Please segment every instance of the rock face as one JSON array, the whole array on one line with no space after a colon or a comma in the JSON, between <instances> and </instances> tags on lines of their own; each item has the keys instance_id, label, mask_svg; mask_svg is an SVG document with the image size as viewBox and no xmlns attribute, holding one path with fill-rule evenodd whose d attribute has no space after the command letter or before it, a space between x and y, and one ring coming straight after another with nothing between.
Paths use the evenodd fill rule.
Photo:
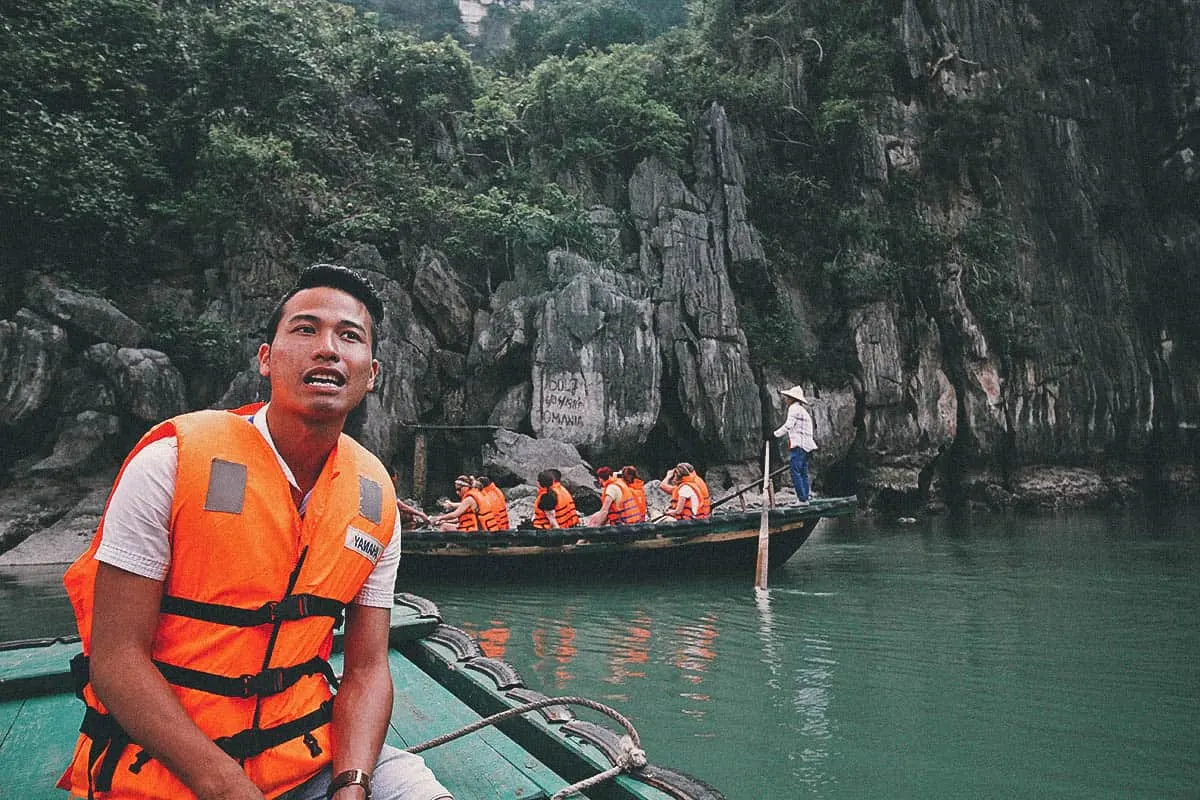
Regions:
<instances>
[{"instance_id":1,"label":"rock face","mask_svg":"<svg viewBox=\"0 0 1200 800\"><path fill-rule=\"evenodd\" d=\"M632 451L644 443L659 414L661 362L653 328L652 307L648 298L634 298L599 273L578 275L558 292L547 298L535 324L538 334L533 356L533 385L530 418L533 431L541 438L553 439L576 445L589 452Z\"/></svg>"}]
</instances>

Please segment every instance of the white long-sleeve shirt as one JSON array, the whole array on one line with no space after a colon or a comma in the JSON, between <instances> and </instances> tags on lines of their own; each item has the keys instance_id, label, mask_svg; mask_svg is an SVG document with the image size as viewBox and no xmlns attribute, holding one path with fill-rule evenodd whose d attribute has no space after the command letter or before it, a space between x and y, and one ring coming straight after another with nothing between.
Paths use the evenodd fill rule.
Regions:
<instances>
[{"instance_id":1,"label":"white long-sleeve shirt","mask_svg":"<svg viewBox=\"0 0 1200 800\"><path fill-rule=\"evenodd\" d=\"M808 452L818 449L814 439L814 424L811 415L803 403L793 402L788 405L787 416L783 424L773 432L775 437L788 436L789 448L800 448Z\"/></svg>"}]
</instances>

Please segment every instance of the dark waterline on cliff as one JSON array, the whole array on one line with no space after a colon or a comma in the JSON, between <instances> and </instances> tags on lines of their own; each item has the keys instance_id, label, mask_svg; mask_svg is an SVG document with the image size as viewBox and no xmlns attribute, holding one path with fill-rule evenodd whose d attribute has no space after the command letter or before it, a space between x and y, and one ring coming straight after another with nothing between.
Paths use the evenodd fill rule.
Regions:
<instances>
[{"instance_id":1,"label":"dark waterline on cliff","mask_svg":"<svg viewBox=\"0 0 1200 800\"><path fill-rule=\"evenodd\" d=\"M1000 515L934 518L911 525L826 521L785 568L772 574L769 595L756 598L750 577L700 581L674 575L637 583L584 581L572 586L537 584L475 587L414 581L400 587L435 599L447 620L478 636L486 653L510 660L529 686L549 694L580 694L609 703L635 721L651 760L693 773L733 798L1193 797L1200 782L1200 754L1194 744L1200 692L1200 507L1192 506L1145 515L1086 513L1036 517ZM58 569L0 573L0 639L69 632L70 615L57 584Z\"/></svg>"}]
</instances>

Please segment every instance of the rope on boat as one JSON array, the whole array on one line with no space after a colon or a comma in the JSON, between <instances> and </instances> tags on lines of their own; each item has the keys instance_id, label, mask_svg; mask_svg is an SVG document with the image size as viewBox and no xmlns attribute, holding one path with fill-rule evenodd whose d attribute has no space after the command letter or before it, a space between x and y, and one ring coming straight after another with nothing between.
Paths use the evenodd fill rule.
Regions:
<instances>
[{"instance_id":1,"label":"rope on boat","mask_svg":"<svg viewBox=\"0 0 1200 800\"><path fill-rule=\"evenodd\" d=\"M647 764L645 752L641 749L640 737L630 721L615 709L584 697L568 696L569 697L546 698L524 704L479 720L455 731L435 738L421 744L406 748L407 752L416 754L449 742L483 728L532 711L555 705L580 705L607 715L622 726L627 732L627 736L620 737L621 751L614 766L596 775L566 787L555 793L550 800L560 800L617 776L623 772L639 769Z\"/></svg>"}]
</instances>

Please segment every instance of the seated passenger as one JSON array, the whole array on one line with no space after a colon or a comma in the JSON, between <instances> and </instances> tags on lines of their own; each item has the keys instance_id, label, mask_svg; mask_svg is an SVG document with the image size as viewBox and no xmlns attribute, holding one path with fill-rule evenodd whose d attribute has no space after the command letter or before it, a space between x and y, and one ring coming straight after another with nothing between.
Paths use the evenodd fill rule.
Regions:
<instances>
[{"instance_id":1,"label":"seated passenger","mask_svg":"<svg viewBox=\"0 0 1200 800\"><path fill-rule=\"evenodd\" d=\"M643 482L635 466L626 466L621 469L620 477L633 493L638 510L638 515L634 522L638 523L648 521L648 505Z\"/></svg>"},{"instance_id":2,"label":"seated passenger","mask_svg":"<svg viewBox=\"0 0 1200 800\"><path fill-rule=\"evenodd\" d=\"M587 518L587 526L598 527L602 525L615 525L632 524L638 520L639 510L632 490L621 478L614 475L610 467L601 467L596 470L597 484L602 490L602 508Z\"/></svg>"},{"instance_id":3,"label":"seated passenger","mask_svg":"<svg viewBox=\"0 0 1200 800\"><path fill-rule=\"evenodd\" d=\"M694 466L687 462L682 462L668 472L659 487L672 495L671 508L664 514L667 518L677 520L706 519L711 516L711 502L707 485L696 472Z\"/></svg>"},{"instance_id":4,"label":"seated passenger","mask_svg":"<svg viewBox=\"0 0 1200 800\"><path fill-rule=\"evenodd\" d=\"M544 470L537 477L539 487L533 515L533 526L537 529L553 529L573 527L581 522L572 494L556 478L556 470Z\"/></svg>"},{"instance_id":5,"label":"seated passenger","mask_svg":"<svg viewBox=\"0 0 1200 800\"><path fill-rule=\"evenodd\" d=\"M502 531L510 528L507 506L507 499L501 490L487 475L475 477L475 487L480 493L481 498L480 511L480 525L483 530L494 531Z\"/></svg>"},{"instance_id":6,"label":"seated passenger","mask_svg":"<svg viewBox=\"0 0 1200 800\"><path fill-rule=\"evenodd\" d=\"M482 505L482 497L478 489L473 488L473 482L471 476L461 475L455 479L455 488L460 500L444 513L433 517L430 521L443 530L477 531L481 529L479 512Z\"/></svg>"}]
</instances>

